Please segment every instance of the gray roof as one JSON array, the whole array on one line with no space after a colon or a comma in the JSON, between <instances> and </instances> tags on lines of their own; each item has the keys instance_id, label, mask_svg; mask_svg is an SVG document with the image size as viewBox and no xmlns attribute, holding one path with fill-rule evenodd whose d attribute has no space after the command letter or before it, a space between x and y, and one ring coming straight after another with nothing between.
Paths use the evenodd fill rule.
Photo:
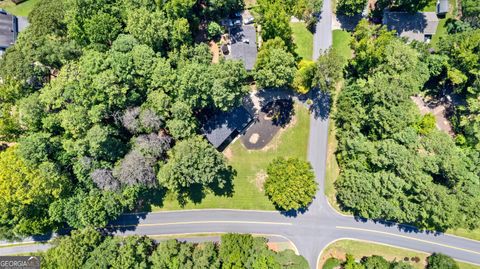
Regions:
<instances>
[{"instance_id":1,"label":"gray roof","mask_svg":"<svg viewBox=\"0 0 480 269\"><path fill-rule=\"evenodd\" d=\"M418 12L414 13L402 12L390 12L386 11L388 12L384 12L383 22L389 30L395 30L401 37L405 37L411 40L425 41L425 35L431 35L435 34L439 21L437 16L435 12Z\"/></svg>"},{"instance_id":2,"label":"gray roof","mask_svg":"<svg viewBox=\"0 0 480 269\"><path fill-rule=\"evenodd\" d=\"M214 114L206 120L202 127L202 131L208 140L214 147L218 148L224 146L224 142L233 137L245 130L253 120L252 116L242 105L228 112L218 112Z\"/></svg>"},{"instance_id":3,"label":"gray roof","mask_svg":"<svg viewBox=\"0 0 480 269\"><path fill-rule=\"evenodd\" d=\"M256 33L255 27L252 25L244 25L240 28L232 28L230 32L231 40L231 48L230 54L225 57L228 59L235 59L242 60L244 63L245 69L249 71L253 69L255 65L257 56ZM248 44L242 41L246 39L250 40Z\"/></svg>"},{"instance_id":4,"label":"gray roof","mask_svg":"<svg viewBox=\"0 0 480 269\"><path fill-rule=\"evenodd\" d=\"M17 19L15 16L8 14L4 11L0 9L0 50L3 50L13 45L17 37L18 31Z\"/></svg>"},{"instance_id":5,"label":"gray roof","mask_svg":"<svg viewBox=\"0 0 480 269\"><path fill-rule=\"evenodd\" d=\"M449 9L449 1L447 0L438 0L437 5L437 14L444 14L448 13Z\"/></svg>"}]
</instances>

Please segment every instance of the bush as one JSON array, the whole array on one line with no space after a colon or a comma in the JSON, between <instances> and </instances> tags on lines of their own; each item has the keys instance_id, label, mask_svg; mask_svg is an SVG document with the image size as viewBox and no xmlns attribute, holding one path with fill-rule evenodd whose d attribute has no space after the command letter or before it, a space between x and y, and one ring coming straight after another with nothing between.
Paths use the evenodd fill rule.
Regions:
<instances>
[{"instance_id":1,"label":"bush","mask_svg":"<svg viewBox=\"0 0 480 269\"><path fill-rule=\"evenodd\" d=\"M458 269L459 267L457 263L450 257L446 255L439 253L434 253L428 257L427 260L428 266L427 264L427 269Z\"/></svg>"},{"instance_id":2,"label":"bush","mask_svg":"<svg viewBox=\"0 0 480 269\"><path fill-rule=\"evenodd\" d=\"M324 264L322 268L325 269L333 269L341 265L342 262L340 260L333 257L327 259Z\"/></svg>"}]
</instances>

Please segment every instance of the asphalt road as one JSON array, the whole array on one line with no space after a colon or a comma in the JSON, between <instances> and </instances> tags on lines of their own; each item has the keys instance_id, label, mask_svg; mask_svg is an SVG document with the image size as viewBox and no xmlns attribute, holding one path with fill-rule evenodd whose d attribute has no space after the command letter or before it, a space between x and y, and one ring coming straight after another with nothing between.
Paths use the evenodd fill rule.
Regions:
<instances>
[{"instance_id":1,"label":"asphalt road","mask_svg":"<svg viewBox=\"0 0 480 269\"><path fill-rule=\"evenodd\" d=\"M182 238L186 237L190 234L228 232L259 234L269 236L278 236L292 241L300 254L307 258L311 268L316 268L317 261L322 250L332 242L341 239L358 239L381 243L426 252L440 252L462 261L480 264L480 242L444 234L423 232L410 227L358 219L348 216L341 215L330 207L324 195L324 182L327 148L328 126L328 113L326 109L328 102L328 98L319 94L316 98L316 105L311 116L308 157L314 169L318 183L320 187L317 197L307 211L302 214L294 215L271 211L225 210L192 210L124 215L113 224L112 231L118 235L177 235ZM324 0L324 8L314 36L314 57L317 58L323 50L328 49L332 44L331 25L332 16L330 0ZM16 253L23 253L48 248L49 245L27 245L11 247L0 248L0 254L5 255ZM27 242L33 239L27 238L22 242Z\"/></svg>"}]
</instances>

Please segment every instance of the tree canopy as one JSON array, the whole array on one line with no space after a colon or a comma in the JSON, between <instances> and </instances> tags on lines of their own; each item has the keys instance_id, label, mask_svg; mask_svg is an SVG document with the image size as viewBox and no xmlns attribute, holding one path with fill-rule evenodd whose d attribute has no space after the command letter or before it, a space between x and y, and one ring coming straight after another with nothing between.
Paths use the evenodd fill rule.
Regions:
<instances>
[{"instance_id":1,"label":"tree canopy","mask_svg":"<svg viewBox=\"0 0 480 269\"><path fill-rule=\"evenodd\" d=\"M214 269L219 268L293 268L304 269L309 268L306 259L297 255L291 250L276 252L269 249L265 238L257 237L247 234L228 234L221 236L221 243L207 242L201 244L182 242L175 240L168 240L156 243L148 237L132 236L121 237L103 236L97 231L93 229L82 229L84 230L73 231L71 235L58 238L53 242L54 246L45 253L41 253L42 258L42 266L50 269L62 267L75 268L164 268L168 269L185 268L199 269L208 268Z\"/></svg>"},{"instance_id":2,"label":"tree canopy","mask_svg":"<svg viewBox=\"0 0 480 269\"><path fill-rule=\"evenodd\" d=\"M283 210L298 210L306 207L312 202L318 189L313 171L309 163L295 158L286 159L282 158L277 158L272 161L267 168L267 174L268 176L264 184L265 193L273 202L276 206Z\"/></svg>"}]
</instances>

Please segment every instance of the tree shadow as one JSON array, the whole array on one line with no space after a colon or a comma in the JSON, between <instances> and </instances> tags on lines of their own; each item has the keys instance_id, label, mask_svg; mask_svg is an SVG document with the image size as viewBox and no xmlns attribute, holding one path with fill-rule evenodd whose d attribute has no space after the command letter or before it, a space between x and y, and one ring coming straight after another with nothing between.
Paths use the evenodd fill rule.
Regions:
<instances>
[{"instance_id":1,"label":"tree shadow","mask_svg":"<svg viewBox=\"0 0 480 269\"><path fill-rule=\"evenodd\" d=\"M281 100L276 100L268 103L261 108L261 112L265 113L267 117L271 118L272 124L276 126L280 126L283 128L289 124L295 112L294 109L294 103L292 99L279 99Z\"/></svg>"},{"instance_id":2,"label":"tree shadow","mask_svg":"<svg viewBox=\"0 0 480 269\"><path fill-rule=\"evenodd\" d=\"M139 212L152 211L152 206L161 207L163 207L164 203L164 201L167 191L165 188L143 188L138 195L137 204L134 211Z\"/></svg>"},{"instance_id":3,"label":"tree shadow","mask_svg":"<svg viewBox=\"0 0 480 269\"><path fill-rule=\"evenodd\" d=\"M182 188L177 194L177 199L181 207L185 207L189 202L193 202L195 204L200 204L209 192L216 196L231 197L233 196L234 190L233 179L237 174L235 170L230 166L228 168L223 170L218 176L217 180L206 186L201 184L193 184L188 187Z\"/></svg>"},{"instance_id":4,"label":"tree shadow","mask_svg":"<svg viewBox=\"0 0 480 269\"><path fill-rule=\"evenodd\" d=\"M312 101L312 103L309 108L310 111L313 115L315 119L320 119L325 120L329 118L331 109L331 97L329 93L318 89L313 89L307 94L308 98Z\"/></svg>"}]
</instances>

